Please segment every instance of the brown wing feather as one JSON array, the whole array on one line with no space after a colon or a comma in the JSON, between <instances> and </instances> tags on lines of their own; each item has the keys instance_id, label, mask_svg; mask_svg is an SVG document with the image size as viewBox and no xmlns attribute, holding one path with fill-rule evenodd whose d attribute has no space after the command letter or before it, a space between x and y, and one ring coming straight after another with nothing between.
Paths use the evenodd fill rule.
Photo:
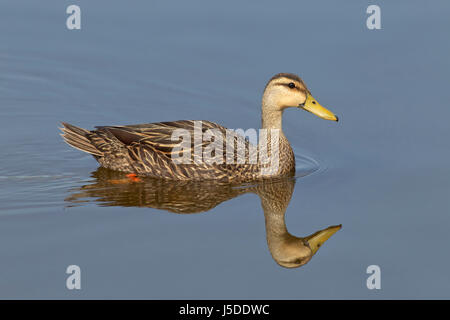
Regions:
<instances>
[{"instance_id":1,"label":"brown wing feather","mask_svg":"<svg viewBox=\"0 0 450 320\"><path fill-rule=\"evenodd\" d=\"M107 126L99 127L93 132L106 139L113 140L123 145L120 151L122 155L125 147L128 155L126 170L121 171L128 171L131 165L134 172L144 175L174 179L189 179L202 180L208 177L212 179L228 179L239 171L243 173L247 172L254 174L255 164L225 164L226 156L226 145L222 147L223 164L207 164L202 161L195 161L194 154L194 132L195 122L191 120L176 121L123 126ZM185 147L184 152L191 152L192 164L176 164L171 160L175 147L180 146L181 140L173 140L172 136L176 129L183 129L190 133L191 137L190 149ZM201 121L202 132L212 129L218 129L225 138L227 133L226 128L210 121ZM108 161L108 154L114 155L118 152L106 152L105 161L101 164L106 167L117 170L122 170L115 165L118 160L116 156L113 161ZM235 141L241 140L247 150L249 149L249 142L243 137L236 134L230 138ZM204 149L212 143L218 142L202 141L202 155ZM233 159L237 159L236 152ZM248 151L245 157L248 159Z\"/></svg>"}]
</instances>

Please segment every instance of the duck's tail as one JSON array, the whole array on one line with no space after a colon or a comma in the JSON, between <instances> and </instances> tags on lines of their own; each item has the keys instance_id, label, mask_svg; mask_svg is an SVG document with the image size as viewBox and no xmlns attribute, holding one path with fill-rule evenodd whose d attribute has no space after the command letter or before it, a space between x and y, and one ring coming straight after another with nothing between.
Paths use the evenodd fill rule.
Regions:
<instances>
[{"instance_id":1,"label":"duck's tail","mask_svg":"<svg viewBox=\"0 0 450 320\"><path fill-rule=\"evenodd\" d=\"M103 156L103 153L94 146L89 138L91 132L87 130L80 128L64 122L62 122L63 127L59 129L63 132L61 135L66 143L75 148L84 152L90 153L95 156Z\"/></svg>"}]
</instances>

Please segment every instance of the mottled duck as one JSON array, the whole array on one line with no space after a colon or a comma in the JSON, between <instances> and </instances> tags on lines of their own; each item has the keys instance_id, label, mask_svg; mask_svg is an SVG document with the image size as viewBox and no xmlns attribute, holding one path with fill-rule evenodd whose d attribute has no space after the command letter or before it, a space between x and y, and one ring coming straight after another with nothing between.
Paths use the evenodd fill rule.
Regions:
<instances>
[{"instance_id":1,"label":"mottled duck","mask_svg":"<svg viewBox=\"0 0 450 320\"><path fill-rule=\"evenodd\" d=\"M312 96L302 79L293 74L281 73L272 77L266 85L262 99L262 128L267 130L257 145L242 135L229 130L218 124L208 121L185 120L145 124L120 126L98 126L96 130L90 131L65 123L61 129L64 140L73 147L93 155L102 167L141 176L174 180L191 180L250 181L283 176L292 176L295 172L295 157L292 149L282 130L282 115L285 108L293 107L306 110L324 119L338 121L338 117L320 105ZM268 156L263 162L262 152L263 148ZM227 146L233 145L231 153ZM238 147L244 150L241 154ZM221 140L219 136L226 137ZM276 157L276 165L273 164ZM197 139L199 133L201 138Z\"/></svg>"}]
</instances>

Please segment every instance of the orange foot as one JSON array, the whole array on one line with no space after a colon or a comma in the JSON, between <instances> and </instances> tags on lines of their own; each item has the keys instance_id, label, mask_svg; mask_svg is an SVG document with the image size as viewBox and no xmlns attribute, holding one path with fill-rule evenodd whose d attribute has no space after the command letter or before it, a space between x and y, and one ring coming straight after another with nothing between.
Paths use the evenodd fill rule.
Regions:
<instances>
[{"instance_id":1,"label":"orange foot","mask_svg":"<svg viewBox=\"0 0 450 320\"><path fill-rule=\"evenodd\" d=\"M132 173L130 174L125 175L132 181L135 182L141 182L142 180L138 178L136 174Z\"/></svg>"},{"instance_id":2,"label":"orange foot","mask_svg":"<svg viewBox=\"0 0 450 320\"><path fill-rule=\"evenodd\" d=\"M127 174L126 177L128 178L121 179L117 179L109 180L110 183L115 184L128 184L134 182L141 182L142 180L138 178L136 174Z\"/></svg>"}]
</instances>

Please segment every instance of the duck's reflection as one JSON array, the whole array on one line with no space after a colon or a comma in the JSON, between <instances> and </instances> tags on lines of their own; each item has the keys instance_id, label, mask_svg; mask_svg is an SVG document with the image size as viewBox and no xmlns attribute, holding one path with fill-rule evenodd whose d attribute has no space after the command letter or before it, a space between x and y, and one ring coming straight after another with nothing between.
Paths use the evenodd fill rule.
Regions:
<instances>
[{"instance_id":1,"label":"duck's reflection","mask_svg":"<svg viewBox=\"0 0 450 320\"><path fill-rule=\"evenodd\" d=\"M132 181L123 174L103 168L100 168L92 173L94 181L74 191L66 200L72 204L89 201L94 201L103 206L146 207L161 209L180 214L198 213L208 211L223 202L246 193L255 193L260 197L265 219L267 244L273 258L281 267L292 268L299 267L307 263L318 250L342 225L332 226L305 237L297 237L290 234L287 229L285 222L285 214L295 186L295 179L291 178L276 179L252 184L233 184L214 182L171 181L154 179L146 179L138 181Z\"/></svg>"}]
</instances>

